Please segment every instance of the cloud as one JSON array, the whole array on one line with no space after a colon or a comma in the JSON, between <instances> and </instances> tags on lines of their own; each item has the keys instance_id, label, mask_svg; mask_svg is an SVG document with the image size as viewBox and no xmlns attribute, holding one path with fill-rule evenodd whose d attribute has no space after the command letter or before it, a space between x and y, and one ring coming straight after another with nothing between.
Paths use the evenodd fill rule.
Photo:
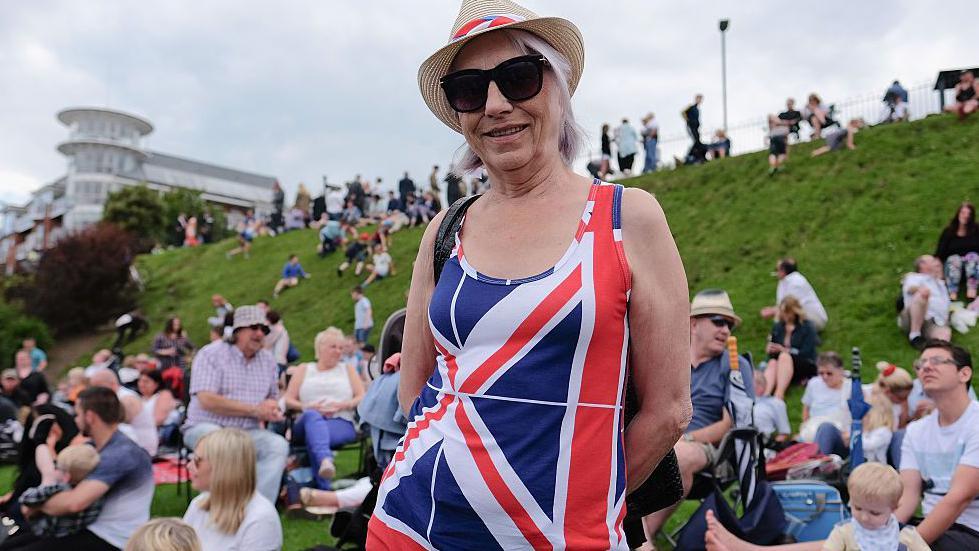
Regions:
<instances>
[{"instance_id":1,"label":"cloud","mask_svg":"<svg viewBox=\"0 0 979 551\"><path fill-rule=\"evenodd\" d=\"M57 110L76 105L107 105L146 116L156 126L145 145L153 149L276 176L291 190L301 181L311 185L327 174L336 183L359 173L394 183L405 169L421 180L435 162L445 167L462 139L435 120L422 102L415 81L419 63L445 41L459 3L453 0L402 2L298 1L278 4L251 0L236 1L137 3L108 0L80 3L63 0L5 3L0 20L0 93L8 107L0 123L0 194L52 180L64 173L65 161L54 149L67 133L53 118ZM705 93L704 129L718 127L721 119L718 18L731 18L727 39L729 122L754 119L778 108L786 96L818 91L833 102L858 94L878 93L895 77L909 84L932 79L938 69L972 63L972 30L965 1L946 2L940 11L927 3L899 0L883 5L828 0L820 4L780 1L671 3L628 0L598 4L583 0L532 0L526 4L540 13L565 16L580 25L586 44L586 70L574 103L577 117L592 136L590 147L596 151L599 125L628 116L634 123L647 111L657 112L664 136L683 132L679 112L697 91Z\"/></svg>"}]
</instances>

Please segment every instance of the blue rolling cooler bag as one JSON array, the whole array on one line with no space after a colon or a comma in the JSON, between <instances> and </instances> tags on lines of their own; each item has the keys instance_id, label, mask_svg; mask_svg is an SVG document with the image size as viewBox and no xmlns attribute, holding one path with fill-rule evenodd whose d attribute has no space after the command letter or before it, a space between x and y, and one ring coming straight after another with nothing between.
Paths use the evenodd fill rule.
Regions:
<instances>
[{"instance_id":1,"label":"blue rolling cooler bag","mask_svg":"<svg viewBox=\"0 0 979 551\"><path fill-rule=\"evenodd\" d=\"M842 499L839 491L825 482L804 480L790 480L770 483L783 508L787 523L786 532L800 542L817 541L826 539L836 524L849 518L849 511Z\"/></svg>"}]
</instances>

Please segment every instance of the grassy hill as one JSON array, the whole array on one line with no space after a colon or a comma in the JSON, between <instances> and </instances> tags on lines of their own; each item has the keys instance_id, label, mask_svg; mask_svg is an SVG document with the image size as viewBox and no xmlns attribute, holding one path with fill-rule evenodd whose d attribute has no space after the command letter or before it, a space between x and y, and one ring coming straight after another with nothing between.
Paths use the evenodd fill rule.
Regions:
<instances>
[{"instance_id":1,"label":"grassy hill","mask_svg":"<svg viewBox=\"0 0 979 551\"><path fill-rule=\"evenodd\" d=\"M960 123L949 117L934 117L914 123L867 129L856 136L857 149L810 158L811 144L793 146L787 170L769 178L764 153L719 160L703 166L647 175L623 182L653 192L664 207L686 268L691 293L710 286L727 289L744 323L737 331L742 347L761 357L770 323L757 316L761 307L774 303L774 264L781 255L794 256L824 302L830 317L821 348L846 354L851 346L861 346L867 366L882 359L908 367L915 353L895 326L894 304L902 274L910 270L914 257L934 250L940 232L962 200L979 198L979 180L974 173L979 163L979 120ZM209 296L218 292L237 305L268 299L282 315L293 339L305 358L311 358L313 335L331 324L350 332L354 319L349 289L362 280L349 271L340 279L334 270L342 259L340 252L321 260L315 253L316 235L311 229L256 240L250 260L239 256L227 260L223 254L235 245L230 241L194 249L182 249L140 258L137 265L148 282L141 303L156 333L168 315L180 315L198 345L207 339L206 317L213 314ZM387 315L404 304L413 259L423 230L414 229L396 233L391 251L398 273L367 288L367 296L373 301L377 331ZM270 294L288 254L295 252L312 277L273 301ZM954 339L979 352L979 331ZM126 348L128 352L145 351L153 338L150 333Z\"/></svg>"},{"instance_id":2,"label":"grassy hill","mask_svg":"<svg viewBox=\"0 0 979 551\"><path fill-rule=\"evenodd\" d=\"M915 256L934 251L939 234L962 200L979 200L979 145L979 119L962 123L943 116L907 124L868 129L856 135L857 150L837 152L810 159L811 144L795 145L786 171L769 178L764 152L725 159L703 166L643 176L622 182L654 193L662 204L682 255L692 293L708 287L726 288L745 323L736 331L742 347L761 359L770 324L759 317L758 310L774 302L776 280L771 274L779 256L793 255L823 300L830 318L821 350L836 350L847 356L851 345L863 349L865 382L876 376L872 363L884 359L908 368L916 354L896 327L894 304L902 274L911 270ZM364 278L335 275L340 253L320 260L315 253L317 236L311 229L256 240L250 259L224 257L235 244L230 241L200 248L178 250L139 258L138 265L148 284L140 302L152 323L152 331L126 348L127 353L146 351L168 315L180 315L197 345L206 341L211 294L221 293L237 306L268 298L283 318L304 359L311 359L313 335L331 324L351 332L354 312L348 290ZM388 314L404 305L413 260L423 230L413 229L396 234L391 251L398 274L368 287L367 296L373 301L377 331ZM271 301L271 291L289 254L295 252L312 278ZM794 427L799 424L801 389L792 389L787 400ZM286 530L302 541L320 534L321 526L296 527ZM953 339L979 354L979 330ZM170 511L167 505L157 505L159 511Z\"/></svg>"}]
</instances>

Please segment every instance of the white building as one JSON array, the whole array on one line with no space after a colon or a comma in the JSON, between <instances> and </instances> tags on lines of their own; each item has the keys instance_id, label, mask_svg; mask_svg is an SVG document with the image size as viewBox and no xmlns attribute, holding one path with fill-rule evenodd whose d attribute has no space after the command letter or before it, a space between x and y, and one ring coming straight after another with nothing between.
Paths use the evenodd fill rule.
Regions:
<instances>
[{"instance_id":1,"label":"white building","mask_svg":"<svg viewBox=\"0 0 979 551\"><path fill-rule=\"evenodd\" d=\"M107 194L124 186L144 184L153 189L164 191L180 187L201 191L205 200L225 208L229 225L235 225L250 208L260 215L271 213L272 188L277 178L219 166L144 149L141 139L153 130L152 124L144 118L119 111L101 108L71 108L57 113L58 120L69 128L68 140L58 145L58 150L67 157L68 167L65 175L33 192L30 201L24 206L6 206L0 209L0 259L9 273L17 263L51 245L64 233L81 229L100 220Z\"/></svg>"}]
</instances>

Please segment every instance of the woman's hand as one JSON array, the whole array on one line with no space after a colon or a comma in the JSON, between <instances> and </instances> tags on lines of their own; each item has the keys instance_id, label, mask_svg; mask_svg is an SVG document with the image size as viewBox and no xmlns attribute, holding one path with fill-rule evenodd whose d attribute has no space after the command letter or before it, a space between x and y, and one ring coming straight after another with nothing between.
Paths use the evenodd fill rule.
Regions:
<instances>
[{"instance_id":1,"label":"woman's hand","mask_svg":"<svg viewBox=\"0 0 979 551\"><path fill-rule=\"evenodd\" d=\"M325 417L331 417L343 410L348 408L341 402L320 402L313 408Z\"/></svg>"},{"instance_id":2,"label":"woman's hand","mask_svg":"<svg viewBox=\"0 0 979 551\"><path fill-rule=\"evenodd\" d=\"M775 343L769 342L766 346L766 354L777 355L785 351L785 346Z\"/></svg>"},{"instance_id":3,"label":"woman's hand","mask_svg":"<svg viewBox=\"0 0 979 551\"><path fill-rule=\"evenodd\" d=\"M51 427L48 435L46 439L45 444L54 452L56 444L63 437L63 432L60 426L55 422Z\"/></svg>"}]
</instances>

